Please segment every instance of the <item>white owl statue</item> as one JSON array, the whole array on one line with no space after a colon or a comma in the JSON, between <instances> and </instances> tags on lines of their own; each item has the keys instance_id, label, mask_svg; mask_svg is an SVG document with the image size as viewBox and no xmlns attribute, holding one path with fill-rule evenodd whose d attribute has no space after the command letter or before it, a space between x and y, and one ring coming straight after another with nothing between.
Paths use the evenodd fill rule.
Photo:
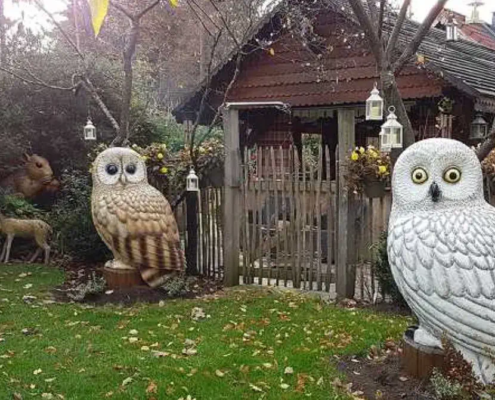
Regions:
<instances>
[{"instance_id":1,"label":"white owl statue","mask_svg":"<svg viewBox=\"0 0 495 400\"><path fill-rule=\"evenodd\" d=\"M448 139L428 139L412 145L401 154L394 168L392 184L393 203L389 224L388 253L393 276L403 296L419 320L419 327L414 334L414 342L431 347L442 347L441 338L445 334L472 365L474 372L483 383L493 382L495 373L494 357L495 353L495 209L484 200L481 166L473 150L460 142Z\"/></svg>"}]
</instances>

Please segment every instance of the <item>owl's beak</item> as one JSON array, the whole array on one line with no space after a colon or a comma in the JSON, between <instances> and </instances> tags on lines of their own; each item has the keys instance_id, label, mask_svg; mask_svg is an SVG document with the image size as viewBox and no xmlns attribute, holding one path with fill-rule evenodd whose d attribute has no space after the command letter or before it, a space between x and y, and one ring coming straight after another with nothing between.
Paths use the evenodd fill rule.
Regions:
<instances>
[{"instance_id":1,"label":"owl's beak","mask_svg":"<svg viewBox=\"0 0 495 400\"><path fill-rule=\"evenodd\" d=\"M433 202L438 202L440 198L441 194L441 191L439 187L436 183L437 182L433 182L430 187L429 192L429 193L431 196Z\"/></svg>"},{"instance_id":2,"label":"owl's beak","mask_svg":"<svg viewBox=\"0 0 495 400\"><path fill-rule=\"evenodd\" d=\"M121 184L126 185L127 183L127 179L125 175L126 174L121 174L120 176L120 180L119 178Z\"/></svg>"}]
</instances>

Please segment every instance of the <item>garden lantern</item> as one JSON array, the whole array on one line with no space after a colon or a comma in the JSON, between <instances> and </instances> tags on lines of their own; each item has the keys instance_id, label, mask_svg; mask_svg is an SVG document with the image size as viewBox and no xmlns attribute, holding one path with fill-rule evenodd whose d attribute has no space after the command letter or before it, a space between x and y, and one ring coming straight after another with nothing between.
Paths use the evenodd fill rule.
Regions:
<instances>
[{"instance_id":1,"label":"garden lantern","mask_svg":"<svg viewBox=\"0 0 495 400\"><path fill-rule=\"evenodd\" d=\"M366 120L383 120L383 115L384 101L380 96L378 88L376 82L372 91L371 90L371 95L366 101Z\"/></svg>"},{"instance_id":2,"label":"garden lantern","mask_svg":"<svg viewBox=\"0 0 495 400\"><path fill-rule=\"evenodd\" d=\"M96 129L91 120L92 119L88 119L86 126L84 128L84 139L87 141L92 141L96 140Z\"/></svg>"},{"instance_id":3,"label":"garden lantern","mask_svg":"<svg viewBox=\"0 0 495 400\"><path fill-rule=\"evenodd\" d=\"M471 132L470 139L473 140L480 140L484 139L487 135L488 131L488 123L483 117L481 113L477 113L475 118L471 124Z\"/></svg>"},{"instance_id":4,"label":"garden lantern","mask_svg":"<svg viewBox=\"0 0 495 400\"><path fill-rule=\"evenodd\" d=\"M459 33L457 23L453 18L450 18L446 25L446 41L452 42L453 41L457 41L459 36Z\"/></svg>"},{"instance_id":5,"label":"garden lantern","mask_svg":"<svg viewBox=\"0 0 495 400\"><path fill-rule=\"evenodd\" d=\"M186 190L189 192L198 192L199 190L199 179L194 170L195 169L191 169L188 176L187 177L186 186Z\"/></svg>"},{"instance_id":6,"label":"garden lantern","mask_svg":"<svg viewBox=\"0 0 495 400\"><path fill-rule=\"evenodd\" d=\"M380 150L384 152L390 152L392 149L397 148L399 149L403 147L403 126L398 122L397 117L395 113L395 107L391 106L389 109L389 114L387 117L387 121L382 125L382 129L380 133Z\"/></svg>"}]
</instances>

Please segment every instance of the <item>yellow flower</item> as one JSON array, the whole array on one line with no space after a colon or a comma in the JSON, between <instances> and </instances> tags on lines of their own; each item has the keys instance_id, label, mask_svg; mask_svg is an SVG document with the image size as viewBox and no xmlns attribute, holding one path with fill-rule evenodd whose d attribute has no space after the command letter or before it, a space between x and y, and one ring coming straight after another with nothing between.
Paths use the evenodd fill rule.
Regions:
<instances>
[{"instance_id":1,"label":"yellow flower","mask_svg":"<svg viewBox=\"0 0 495 400\"><path fill-rule=\"evenodd\" d=\"M382 165L381 164L378 168L379 172L378 170L379 174L381 174L382 175L387 173L387 167Z\"/></svg>"},{"instance_id":2,"label":"yellow flower","mask_svg":"<svg viewBox=\"0 0 495 400\"><path fill-rule=\"evenodd\" d=\"M360 158L359 157L358 153L354 151L351 155L351 159L352 161L356 161Z\"/></svg>"},{"instance_id":3,"label":"yellow flower","mask_svg":"<svg viewBox=\"0 0 495 400\"><path fill-rule=\"evenodd\" d=\"M365 149L362 147L360 147L359 150L360 153L363 154L365 153Z\"/></svg>"},{"instance_id":4,"label":"yellow flower","mask_svg":"<svg viewBox=\"0 0 495 400\"><path fill-rule=\"evenodd\" d=\"M160 171L161 174L166 174L168 172L168 168L164 166L165 167L161 167L159 171Z\"/></svg>"},{"instance_id":5,"label":"yellow flower","mask_svg":"<svg viewBox=\"0 0 495 400\"><path fill-rule=\"evenodd\" d=\"M165 157L163 155L162 153L158 153L157 156L158 159L161 160Z\"/></svg>"},{"instance_id":6,"label":"yellow flower","mask_svg":"<svg viewBox=\"0 0 495 400\"><path fill-rule=\"evenodd\" d=\"M149 157L147 156L143 156L141 157L143 161L147 162L149 159Z\"/></svg>"},{"instance_id":7,"label":"yellow flower","mask_svg":"<svg viewBox=\"0 0 495 400\"><path fill-rule=\"evenodd\" d=\"M378 158L379 156L379 154L373 150L371 150L369 151L370 157L374 158Z\"/></svg>"}]
</instances>

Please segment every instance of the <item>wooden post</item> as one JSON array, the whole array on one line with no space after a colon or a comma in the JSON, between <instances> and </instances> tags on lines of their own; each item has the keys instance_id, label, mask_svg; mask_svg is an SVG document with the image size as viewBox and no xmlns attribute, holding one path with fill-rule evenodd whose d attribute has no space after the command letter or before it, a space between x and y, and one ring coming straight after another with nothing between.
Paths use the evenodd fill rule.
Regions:
<instances>
[{"instance_id":1,"label":"wooden post","mask_svg":"<svg viewBox=\"0 0 495 400\"><path fill-rule=\"evenodd\" d=\"M338 197L337 201L338 205L338 242L336 266L336 285L337 297L340 299L354 297L354 284L355 284L353 267L349 262L349 253L350 249L349 245L352 241L353 231L352 227L354 221L350 220L350 200L346 180L348 163L347 162L350 152L354 148L355 138L355 109L338 109Z\"/></svg>"},{"instance_id":2,"label":"wooden post","mask_svg":"<svg viewBox=\"0 0 495 400\"><path fill-rule=\"evenodd\" d=\"M197 275L198 273L197 263L198 237L198 191L188 191L186 194L186 210L187 232L187 241L186 254L187 266L186 271L188 275Z\"/></svg>"},{"instance_id":3,"label":"wooden post","mask_svg":"<svg viewBox=\"0 0 495 400\"><path fill-rule=\"evenodd\" d=\"M224 266L225 270L224 283L226 287L239 285L239 266L240 244L240 227L241 221L238 215L241 209L241 164L239 134L239 114L238 109L232 108L228 108L224 110L224 118L225 170L224 187L225 185L225 198L223 214L224 228Z\"/></svg>"}]
</instances>

